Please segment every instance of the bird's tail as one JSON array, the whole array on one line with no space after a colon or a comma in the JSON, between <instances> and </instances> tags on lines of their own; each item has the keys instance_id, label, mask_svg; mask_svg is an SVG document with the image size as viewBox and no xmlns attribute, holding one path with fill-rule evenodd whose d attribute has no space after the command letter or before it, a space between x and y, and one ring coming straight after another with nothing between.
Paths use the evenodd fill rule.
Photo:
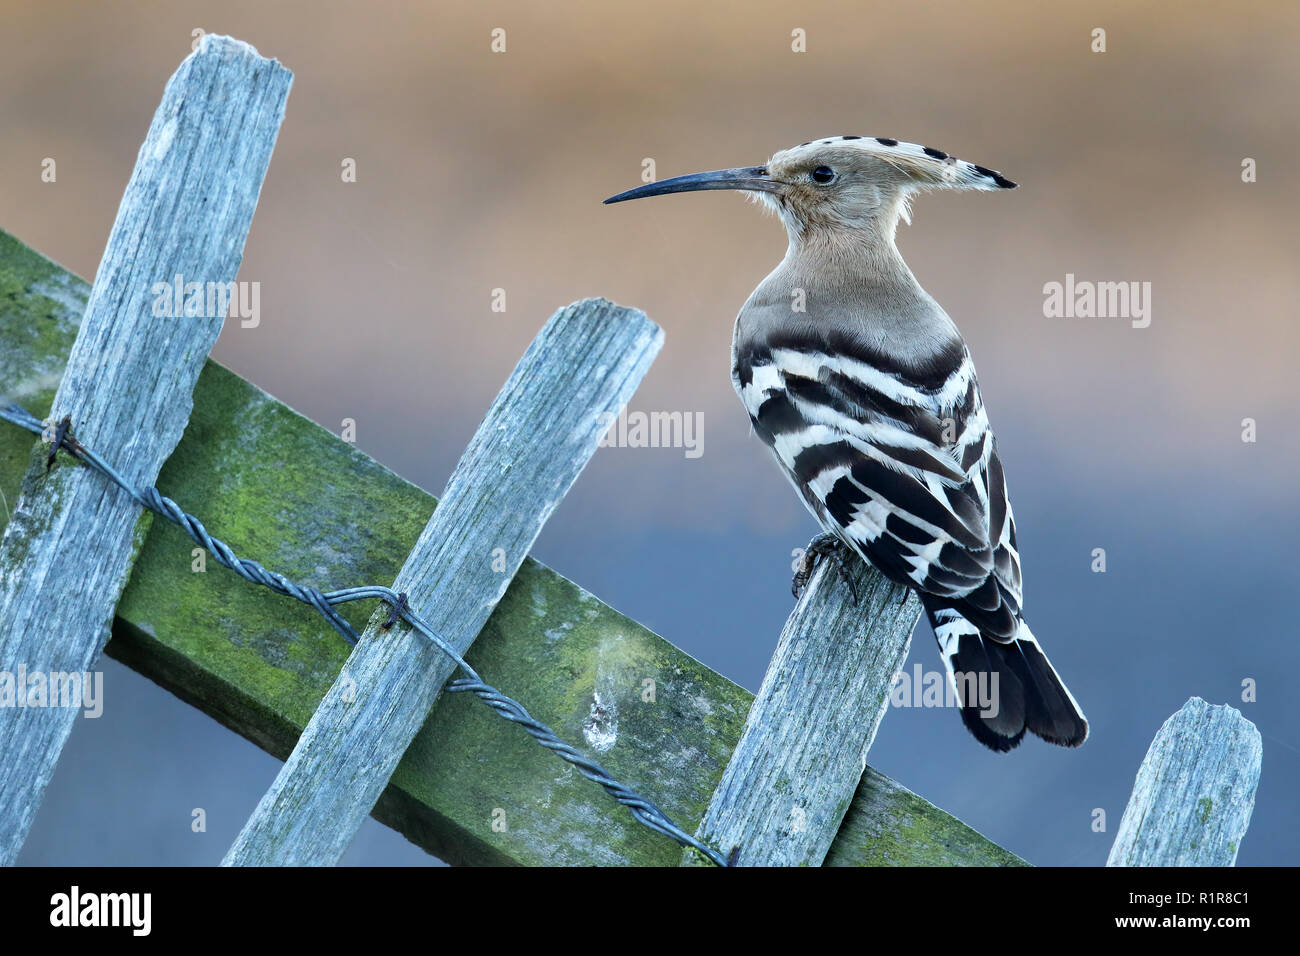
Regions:
<instances>
[{"instance_id":1,"label":"bird's tail","mask_svg":"<svg viewBox=\"0 0 1300 956\"><path fill-rule=\"evenodd\" d=\"M937 637L949 680L957 696L963 722L979 741L995 751L1004 752L1017 746L1027 730L1053 744L1074 747L1083 743L1089 731L1087 719L1023 620L1015 640L1000 641L984 635L955 609L943 606L940 600L926 599L926 610Z\"/></svg>"}]
</instances>

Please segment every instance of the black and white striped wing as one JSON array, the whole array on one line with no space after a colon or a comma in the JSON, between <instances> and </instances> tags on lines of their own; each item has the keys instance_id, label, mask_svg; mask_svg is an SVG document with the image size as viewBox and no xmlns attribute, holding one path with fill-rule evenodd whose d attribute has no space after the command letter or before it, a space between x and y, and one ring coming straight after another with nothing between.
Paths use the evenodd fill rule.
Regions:
<instances>
[{"instance_id":1,"label":"black and white striped wing","mask_svg":"<svg viewBox=\"0 0 1300 956\"><path fill-rule=\"evenodd\" d=\"M842 349L828 351L792 344L748 349L736 356L735 383L755 428L822 525L845 540L888 577L959 607L963 616L991 638L1013 640L1019 624L1020 573L1006 488L969 356L964 346L956 346L938 360L924 382L879 363L851 357Z\"/></svg>"}]
</instances>

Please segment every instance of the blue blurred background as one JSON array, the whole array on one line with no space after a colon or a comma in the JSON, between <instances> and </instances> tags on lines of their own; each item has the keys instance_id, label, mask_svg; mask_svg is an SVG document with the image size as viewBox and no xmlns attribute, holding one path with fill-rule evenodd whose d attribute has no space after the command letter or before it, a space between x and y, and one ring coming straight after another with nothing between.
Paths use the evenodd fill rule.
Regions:
<instances>
[{"instance_id":1,"label":"blue blurred background","mask_svg":"<svg viewBox=\"0 0 1300 956\"><path fill-rule=\"evenodd\" d=\"M681 449L602 449L549 524L534 555L739 683L756 689L788 610L791 553L816 529L749 429L729 382L728 347L734 313L785 251L781 227L732 194L714 193L603 209L598 200L637 183L647 158L660 176L760 162L777 149L822 135L853 133L919 141L1004 172L1023 186L1013 193L924 195L898 242L918 278L962 327L974 353L1018 514L1029 620L1093 723L1087 746L1068 752L1031 740L1008 756L984 751L946 709L891 710L870 753L870 763L1037 865L1103 863L1143 754L1161 723L1191 695L1238 706L1264 733L1264 776L1239 864L1300 864L1300 724L1291 680L1300 662L1294 626L1297 312L1297 10L1254 1L1233 5L830 3L511 4L488 2L437 5L212 3L7 6L0 14L0 226L89 279L162 88L200 28L241 37L297 74L239 278L261 282L261 326L228 323L214 357L325 426L355 418L359 447L436 494L493 395L537 329L557 306L596 293L643 309L666 328L667 344L631 407L703 413L704 455L690 460ZM20 860L28 864L214 864L279 769L275 759L108 659L105 716L79 722ZM1152 320L1045 318L1043 285L1066 278L1152 283ZM349 863L436 863L396 834L370 820L347 856ZM908 666L938 667L933 639L922 624ZM190 832L192 807L208 810L208 832ZM58 159L57 184L39 181L45 156ZM506 29L507 52L490 52L490 30ZM340 182L343 158L357 160L357 183ZM806 30L807 53L791 51L793 29ZM506 290L507 312L491 311L493 289ZM1094 809L1107 811L1108 832L1092 831ZM1245 159L1256 160L1258 182L1242 182ZM1092 52L1094 29L1106 30L1106 52ZM1106 572L1091 570L1095 548L1106 550ZM1256 681L1258 701L1242 702L1245 680Z\"/></svg>"}]
</instances>

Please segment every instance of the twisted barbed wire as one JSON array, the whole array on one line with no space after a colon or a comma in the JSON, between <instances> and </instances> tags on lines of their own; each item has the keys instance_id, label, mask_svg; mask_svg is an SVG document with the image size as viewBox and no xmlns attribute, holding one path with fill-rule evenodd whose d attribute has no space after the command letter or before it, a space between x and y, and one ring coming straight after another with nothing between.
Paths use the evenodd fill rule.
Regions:
<instances>
[{"instance_id":1,"label":"twisted barbed wire","mask_svg":"<svg viewBox=\"0 0 1300 956\"><path fill-rule=\"evenodd\" d=\"M297 583L251 559L239 558L229 545L209 533L200 520L153 487L136 490L111 464L70 435L69 418L53 425L53 435L46 435L47 424L14 402L0 406L0 418L45 438L51 446L47 467L61 449L116 484L141 506L176 524L219 563L249 581L314 607L349 644L355 646L360 637L352 626L335 608L339 605L363 599L379 599L391 605L392 611L383 627L391 627L399 616L453 661L466 676L446 684L447 692L473 694L501 717L522 727L537 743L571 765L587 779L601 786L616 802L627 808L641 824L703 854L718 866L728 866L727 858L679 827L662 809L613 777L604 767L558 737L548 726L531 716L524 706L487 683L432 626L408 606L406 595L384 586L372 585L325 591Z\"/></svg>"}]
</instances>

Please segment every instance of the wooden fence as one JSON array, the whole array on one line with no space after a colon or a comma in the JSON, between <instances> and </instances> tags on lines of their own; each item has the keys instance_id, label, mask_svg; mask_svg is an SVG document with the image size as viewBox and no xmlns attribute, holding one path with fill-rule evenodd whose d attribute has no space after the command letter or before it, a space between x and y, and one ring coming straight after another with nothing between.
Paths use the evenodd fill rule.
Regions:
<instances>
[{"instance_id":1,"label":"wooden fence","mask_svg":"<svg viewBox=\"0 0 1300 956\"><path fill-rule=\"evenodd\" d=\"M1021 865L1017 857L865 764L918 615L916 600L861 564L855 570L859 607L824 562L788 621L756 698L526 555L541 528L597 446L600 415L626 403L661 345L663 333L640 312L589 299L559 311L543 329L497 397L439 502L206 357L224 317L158 318L149 308L151 286L179 274L205 282L233 281L292 79L288 71L236 40L208 35L172 78L143 146L93 287L0 232L0 394L51 420L70 415L75 434L140 486L156 484L240 552L318 587L391 582L473 665L571 742L587 741L605 767L740 865ZM383 629L389 609L342 611L364 637L352 652L315 612L217 568L196 574L192 542L88 470L63 459L47 470L48 445L0 422L0 488L6 505L0 551L0 671L89 671L102 649L283 759L285 765L226 856L226 864L336 863L368 813L451 863L662 864L704 860L635 822L626 810L467 695L440 695L453 662L402 623ZM1233 863L1252 808L1261 755L1258 731L1234 710L1193 700L1165 725L1146 756L1110 864ZM0 708L0 862L14 863L75 718L76 708Z\"/></svg>"}]
</instances>

